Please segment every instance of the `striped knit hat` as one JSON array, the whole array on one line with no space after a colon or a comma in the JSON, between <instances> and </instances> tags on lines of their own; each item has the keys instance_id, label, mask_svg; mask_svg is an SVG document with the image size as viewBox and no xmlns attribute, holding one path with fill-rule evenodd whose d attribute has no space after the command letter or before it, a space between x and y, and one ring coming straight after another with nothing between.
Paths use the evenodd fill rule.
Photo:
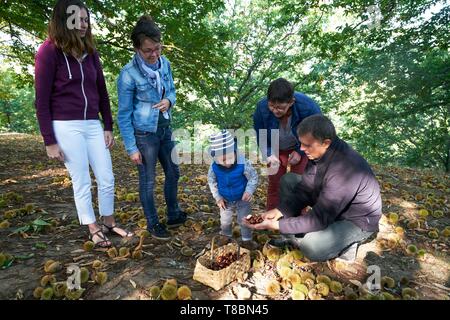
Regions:
<instances>
[{"instance_id":1,"label":"striped knit hat","mask_svg":"<svg viewBox=\"0 0 450 320\"><path fill-rule=\"evenodd\" d=\"M213 158L217 155L222 155L237 151L237 146L236 139L231 135L229 131L224 129L219 132L214 134L210 136L209 140L210 144L210 153Z\"/></svg>"}]
</instances>

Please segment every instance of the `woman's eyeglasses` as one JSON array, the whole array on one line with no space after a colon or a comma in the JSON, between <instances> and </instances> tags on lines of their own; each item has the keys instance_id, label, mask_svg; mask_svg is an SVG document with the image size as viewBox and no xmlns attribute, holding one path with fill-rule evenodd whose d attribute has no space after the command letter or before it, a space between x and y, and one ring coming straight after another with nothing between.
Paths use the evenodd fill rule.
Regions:
<instances>
[{"instance_id":1,"label":"woman's eyeglasses","mask_svg":"<svg viewBox=\"0 0 450 320\"><path fill-rule=\"evenodd\" d=\"M155 49L146 48L144 49L141 48L140 50L146 55L150 55L154 53L160 53L162 50L162 45L158 45L160 46L155 47Z\"/></svg>"},{"instance_id":2,"label":"woman's eyeglasses","mask_svg":"<svg viewBox=\"0 0 450 320\"><path fill-rule=\"evenodd\" d=\"M293 104L291 103L283 103L279 104L273 103L269 101L268 104L268 105L270 109L280 111L280 112L285 111Z\"/></svg>"}]
</instances>

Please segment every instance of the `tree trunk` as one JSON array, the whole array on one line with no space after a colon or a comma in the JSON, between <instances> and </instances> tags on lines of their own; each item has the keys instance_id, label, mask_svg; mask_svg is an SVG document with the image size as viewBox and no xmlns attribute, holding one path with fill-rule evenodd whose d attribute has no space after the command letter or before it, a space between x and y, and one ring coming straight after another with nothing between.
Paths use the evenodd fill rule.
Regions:
<instances>
[{"instance_id":1,"label":"tree trunk","mask_svg":"<svg viewBox=\"0 0 450 320\"><path fill-rule=\"evenodd\" d=\"M450 173L450 139L449 137L447 145L446 160L444 166L445 164L445 169L446 173Z\"/></svg>"}]
</instances>

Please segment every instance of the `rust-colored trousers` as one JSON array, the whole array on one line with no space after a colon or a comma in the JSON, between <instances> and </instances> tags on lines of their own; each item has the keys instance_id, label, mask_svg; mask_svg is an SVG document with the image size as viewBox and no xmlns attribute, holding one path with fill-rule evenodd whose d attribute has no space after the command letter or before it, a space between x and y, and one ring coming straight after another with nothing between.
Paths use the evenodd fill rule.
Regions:
<instances>
[{"instance_id":1,"label":"rust-colored trousers","mask_svg":"<svg viewBox=\"0 0 450 320\"><path fill-rule=\"evenodd\" d=\"M279 203L279 194L280 180L283 175L287 172L288 162L289 155L295 150L279 150L279 156L280 164L278 172L276 174L268 176L267 206L267 211L268 211L277 207ZM304 171L308 162L308 158L306 156L302 156L301 161L297 164L291 166L290 171L291 172L299 174L302 174Z\"/></svg>"}]
</instances>

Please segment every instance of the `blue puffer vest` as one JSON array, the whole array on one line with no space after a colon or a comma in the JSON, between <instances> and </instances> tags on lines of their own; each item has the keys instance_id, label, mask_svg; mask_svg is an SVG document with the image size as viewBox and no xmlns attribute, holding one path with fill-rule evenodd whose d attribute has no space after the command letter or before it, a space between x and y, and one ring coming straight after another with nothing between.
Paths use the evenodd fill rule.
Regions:
<instances>
[{"instance_id":1,"label":"blue puffer vest","mask_svg":"<svg viewBox=\"0 0 450 320\"><path fill-rule=\"evenodd\" d=\"M234 165L229 168L219 165L215 162L213 163L212 168L216 176L219 192L220 195L227 201L236 201L241 200L247 184L247 179L244 174L245 166L245 160L241 158Z\"/></svg>"}]
</instances>

